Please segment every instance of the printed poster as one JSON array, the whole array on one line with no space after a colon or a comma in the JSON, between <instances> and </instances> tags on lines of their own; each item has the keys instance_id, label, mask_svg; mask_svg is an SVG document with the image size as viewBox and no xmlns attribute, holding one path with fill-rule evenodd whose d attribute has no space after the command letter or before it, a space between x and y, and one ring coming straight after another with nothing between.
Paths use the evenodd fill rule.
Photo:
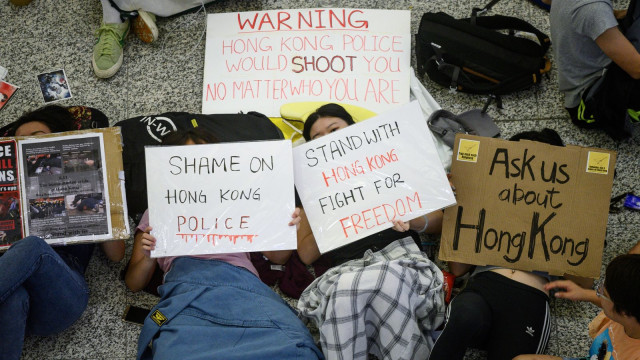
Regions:
<instances>
[{"instance_id":1,"label":"printed poster","mask_svg":"<svg viewBox=\"0 0 640 360\"><path fill-rule=\"evenodd\" d=\"M0 249L7 248L13 243L23 238L21 214L21 202L16 140L8 140L6 141L0 141Z\"/></svg>"},{"instance_id":2,"label":"printed poster","mask_svg":"<svg viewBox=\"0 0 640 360\"><path fill-rule=\"evenodd\" d=\"M25 236L33 235L40 236L51 244L112 239L111 214L108 185L106 172L103 133L88 133L82 134L57 137L53 139L46 138L21 140L19 144L20 158L22 162L22 172L21 177L25 190L22 195Z\"/></svg>"}]
</instances>

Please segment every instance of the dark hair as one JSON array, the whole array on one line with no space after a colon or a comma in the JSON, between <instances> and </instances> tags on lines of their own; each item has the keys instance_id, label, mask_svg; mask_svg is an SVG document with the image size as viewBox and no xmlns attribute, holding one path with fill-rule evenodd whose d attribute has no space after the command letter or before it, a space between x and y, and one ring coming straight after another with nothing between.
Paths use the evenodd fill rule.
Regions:
<instances>
[{"instance_id":1,"label":"dark hair","mask_svg":"<svg viewBox=\"0 0 640 360\"><path fill-rule=\"evenodd\" d=\"M355 124L355 123L351 115L347 112L345 108L340 105L334 103L330 103L322 106L317 109L311 114L307 118L304 125L303 132L303 136L308 142L310 139L310 132L313 125L319 118L324 117L335 117L339 118L343 120L349 125Z\"/></svg>"},{"instance_id":2,"label":"dark hair","mask_svg":"<svg viewBox=\"0 0 640 360\"><path fill-rule=\"evenodd\" d=\"M0 102L3 102L8 99L8 96L5 94L0 92L0 100L1 98Z\"/></svg>"},{"instance_id":3,"label":"dark hair","mask_svg":"<svg viewBox=\"0 0 640 360\"><path fill-rule=\"evenodd\" d=\"M55 105L48 106L45 106L24 114L16 121L8 132L7 136L14 136L18 128L26 123L35 122L40 122L46 125L51 131L53 133L68 131L77 130L74 124L74 118L67 108Z\"/></svg>"},{"instance_id":4,"label":"dark hair","mask_svg":"<svg viewBox=\"0 0 640 360\"><path fill-rule=\"evenodd\" d=\"M216 136L207 130L200 127L196 127L185 130L178 130L170 133L166 135L162 138L162 145L184 145L188 140L192 140L194 143L199 144L217 143L219 141Z\"/></svg>"},{"instance_id":5,"label":"dark hair","mask_svg":"<svg viewBox=\"0 0 640 360\"><path fill-rule=\"evenodd\" d=\"M536 141L541 142L552 145L561 146L565 146L559 134L554 130L545 127L542 131L527 131L519 133L513 136L508 140L513 141L518 141L522 139Z\"/></svg>"},{"instance_id":6,"label":"dark hair","mask_svg":"<svg viewBox=\"0 0 640 360\"><path fill-rule=\"evenodd\" d=\"M635 317L636 321L640 322L640 254L625 254L614 258L608 265L606 271L604 284L611 300L613 301L615 311L619 313L624 313L627 315Z\"/></svg>"}]
</instances>

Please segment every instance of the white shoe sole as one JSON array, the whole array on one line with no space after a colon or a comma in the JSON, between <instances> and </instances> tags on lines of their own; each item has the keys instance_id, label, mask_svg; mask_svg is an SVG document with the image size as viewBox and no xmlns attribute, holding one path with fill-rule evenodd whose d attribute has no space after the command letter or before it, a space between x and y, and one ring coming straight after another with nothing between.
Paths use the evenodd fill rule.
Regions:
<instances>
[{"instance_id":1,"label":"white shoe sole","mask_svg":"<svg viewBox=\"0 0 640 360\"><path fill-rule=\"evenodd\" d=\"M133 30L136 35L140 38L140 40L146 43L150 43L156 40L159 35L159 31L152 17L147 11L138 10L138 17L133 20Z\"/></svg>"}]
</instances>

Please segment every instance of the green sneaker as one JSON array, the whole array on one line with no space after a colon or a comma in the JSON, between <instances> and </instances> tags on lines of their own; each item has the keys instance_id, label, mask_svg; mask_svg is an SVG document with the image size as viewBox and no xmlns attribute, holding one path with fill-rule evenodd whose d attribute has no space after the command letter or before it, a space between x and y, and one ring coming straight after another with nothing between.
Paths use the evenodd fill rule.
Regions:
<instances>
[{"instance_id":1,"label":"green sneaker","mask_svg":"<svg viewBox=\"0 0 640 360\"><path fill-rule=\"evenodd\" d=\"M129 20L120 24L102 24L96 32L97 41L94 47L92 61L94 71L97 77L102 78L108 78L114 75L122 65L124 40L129 31Z\"/></svg>"}]
</instances>

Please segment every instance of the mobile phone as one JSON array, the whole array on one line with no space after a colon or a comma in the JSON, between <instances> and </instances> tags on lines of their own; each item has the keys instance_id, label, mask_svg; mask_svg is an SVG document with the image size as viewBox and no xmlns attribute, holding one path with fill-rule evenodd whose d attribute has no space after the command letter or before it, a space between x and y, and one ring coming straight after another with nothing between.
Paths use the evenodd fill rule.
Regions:
<instances>
[{"instance_id":1,"label":"mobile phone","mask_svg":"<svg viewBox=\"0 0 640 360\"><path fill-rule=\"evenodd\" d=\"M124 321L141 325L143 324L145 319L148 315L151 309L146 309L138 306L128 305L124 312L123 317Z\"/></svg>"}]
</instances>

